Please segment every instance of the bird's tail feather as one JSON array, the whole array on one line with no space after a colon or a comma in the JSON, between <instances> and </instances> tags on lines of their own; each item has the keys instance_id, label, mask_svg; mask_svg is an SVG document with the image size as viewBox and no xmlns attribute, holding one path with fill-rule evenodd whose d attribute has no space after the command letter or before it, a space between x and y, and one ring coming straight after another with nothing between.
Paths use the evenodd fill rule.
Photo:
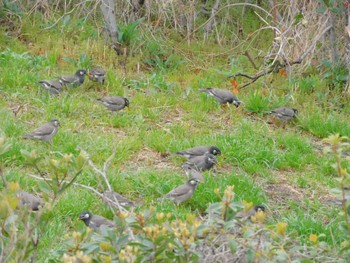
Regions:
<instances>
[{"instance_id":1,"label":"bird's tail feather","mask_svg":"<svg viewBox=\"0 0 350 263\"><path fill-rule=\"evenodd\" d=\"M209 91L209 89L199 89L200 92L208 93Z\"/></svg>"}]
</instances>

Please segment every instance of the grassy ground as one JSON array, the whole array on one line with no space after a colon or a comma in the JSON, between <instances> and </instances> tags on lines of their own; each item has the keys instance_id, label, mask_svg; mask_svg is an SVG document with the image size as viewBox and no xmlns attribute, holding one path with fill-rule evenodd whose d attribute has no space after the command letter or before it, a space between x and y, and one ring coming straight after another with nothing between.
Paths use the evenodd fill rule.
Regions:
<instances>
[{"instance_id":1,"label":"grassy ground","mask_svg":"<svg viewBox=\"0 0 350 263\"><path fill-rule=\"evenodd\" d=\"M57 27L49 31L39 32L39 26L32 20L28 20L18 38L1 31L0 44L0 132L12 142L13 147L5 159L5 175L8 181L18 181L23 189L30 191L39 191L38 182L25 176L36 171L26 165L20 151L24 149L29 151L34 150L50 159L60 153L79 153L79 147L87 151L96 165L100 167L116 148L117 154L109 170L109 178L115 190L145 207L153 205L157 211L170 212L182 218L188 213L203 214L209 203L219 200L213 191L218 187L221 191L229 185L235 185L236 198L266 205L269 212L269 222L284 221L288 223L288 233L308 237L310 233L325 234L322 240L336 246L345 239L339 227L338 208L326 202L332 198L328 191L337 184L331 166L334 160L322 154L322 143L320 139L336 132L350 137L349 118L350 106L343 104L344 98L336 91L327 90L324 80L314 76L314 90L308 89L310 85L303 79L296 79L292 84L286 79L276 74L272 83L255 84L239 92L239 97L244 103L242 108L221 107L210 97L198 92L197 88L213 86L231 89L230 84L224 77L227 72L252 71L246 58L235 53L218 56L209 56L221 50L216 46L193 45L193 50L184 44L175 48L183 52L176 57L178 64L177 69L156 68L150 70L141 65L145 54L138 54L128 60L125 69L121 66L125 61L108 48L92 26L79 22L74 23L68 28ZM112 214L94 194L81 188L73 187L63 194L54 210L47 215L49 220L39 246L38 261L43 262L56 257L51 252L62 247L65 235L73 230L85 229L83 223L75 220L81 211L86 210L111 218ZM206 183L199 186L192 199L178 207L170 202L159 203L155 200L184 181L185 177L180 167L182 160L177 157L164 157L163 153L172 152L197 145L217 145L223 153L215 170L205 173ZM69 90L57 97L52 97L36 84L42 79L49 79L62 74L73 74L77 68L99 65L108 70L106 83L102 88L88 81L78 88ZM23 140L22 135L53 118L60 120L61 127L51 146L37 141ZM270 118L261 113L278 106L290 106L299 109L299 118L284 129L270 124ZM122 95L130 99L130 109L112 114L93 100L107 94L112 95ZM86 168L77 181L102 190L102 186L91 169ZM263 84L268 86L267 96L260 95L256 92ZM12 111L19 106L20 110L16 117ZM260 114L250 114L250 110L258 110ZM138 62L142 68L138 72Z\"/></svg>"}]
</instances>

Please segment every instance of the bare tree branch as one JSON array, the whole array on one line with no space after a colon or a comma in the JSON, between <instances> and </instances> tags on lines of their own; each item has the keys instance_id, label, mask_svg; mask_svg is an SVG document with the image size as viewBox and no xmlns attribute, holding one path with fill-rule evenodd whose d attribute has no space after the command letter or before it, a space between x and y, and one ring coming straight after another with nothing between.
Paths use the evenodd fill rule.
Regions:
<instances>
[{"instance_id":1,"label":"bare tree branch","mask_svg":"<svg viewBox=\"0 0 350 263\"><path fill-rule=\"evenodd\" d=\"M113 0L102 0L101 3L101 9L106 26L109 34L112 41L113 47L119 56L123 54L118 41L118 34L119 34L116 20L115 1Z\"/></svg>"},{"instance_id":2,"label":"bare tree branch","mask_svg":"<svg viewBox=\"0 0 350 263\"><path fill-rule=\"evenodd\" d=\"M82 184L75 182L73 182L72 185L76 186L81 187L90 191L91 191L102 199L107 199L107 201L112 203L113 206L118 207L119 210L123 212L127 211L126 209L121 206L120 205L118 202L118 200L108 198L108 196L102 195L104 194L100 192L94 188L90 186ZM45 178L32 174L27 174L28 176L37 180L46 181L52 181L52 179L50 178ZM67 183L67 184L71 182L63 180L62 182ZM118 206L118 204L120 207L120 210Z\"/></svg>"}]
</instances>

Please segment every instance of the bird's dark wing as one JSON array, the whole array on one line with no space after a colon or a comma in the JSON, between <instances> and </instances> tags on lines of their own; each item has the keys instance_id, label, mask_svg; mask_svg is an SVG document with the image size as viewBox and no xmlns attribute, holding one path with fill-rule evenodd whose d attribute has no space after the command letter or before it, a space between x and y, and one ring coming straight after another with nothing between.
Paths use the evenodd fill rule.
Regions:
<instances>
[{"instance_id":1,"label":"bird's dark wing","mask_svg":"<svg viewBox=\"0 0 350 263\"><path fill-rule=\"evenodd\" d=\"M93 215L93 216L90 221L90 225L94 225L95 227L99 227L103 225L110 227L116 227L116 224L112 221L105 218L97 215Z\"/></svg>"},{"instance_id":2,"label":"bird's dark wing","mask_svg":"<svg viewBox=\"0 0 350 263\"><path fill-rule=\"evenodd\" d=\"M208 152L209 152L210 147L204 146L199 146L195 147L181 151L175 153L177 154L182 155L192 155L197 156L202 155Z\"/></svg>"},{"instance_id":3,"label":"bird's dark wing","mask_svg":"<svg viewBox=\"0 0 350 263\"><path fill-rule=\"evenodd\" d=\"M125 100L121 97L113 96L108 96L110 97L106 97L99 99L100 101L108 104L120 105L124 105L125 104Z\"/></svg>"},{"instance_id":4,"label":"bird's dark wing","mask_svg":"<svg viewBox=\"0 0 350 263\"><path fill-rule=\"evenodd\" d=\"M52 134L54 132L55 128L51 123L47 123L42 126L38 128L32 132L27 135L36 136L43 136Z\"/></svg>"},{"instance_id":5,"label":"bird's dark wing","mask_svg":"<svg viewBox=\"0 0 350 263\"><path fill-rule=\"evenodd\" d=\"M173 198L181 196L189 192L192 189L187 185L182 185L174 189L164 196L167 198Z\"/></svg>"},{"instance_id":6,"label":"bird's dark wing","mask_svg":"<svg viewBox=\"0 0 350 263\"><path fill-rule=\"evenodd\" d=\"M59 77L59 79L60 81L66 84L74 84L78 82L79 82L79 78L77 76L73 75L67 75L69 76L65 76Z\"/></svg>"}]
</instances>

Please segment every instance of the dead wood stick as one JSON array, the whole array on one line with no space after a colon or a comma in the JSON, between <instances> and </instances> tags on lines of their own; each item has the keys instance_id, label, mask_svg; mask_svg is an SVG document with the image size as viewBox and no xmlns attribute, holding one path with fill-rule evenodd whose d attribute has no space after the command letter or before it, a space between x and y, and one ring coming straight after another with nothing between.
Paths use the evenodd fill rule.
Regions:
<instances>
[{"instance_id":1,"label":"dead wood stick","mask_svg":"<svg viewBox=\"0 0 350 263\"><path fill-rule=\"evenodd\" d=\"M305 57L310 53L317 42L324 34L330 30L332 26L329 26L323 30L309 47L297 60L290 62L286 62L282 64L278 64L267 71L266 69L259 73L253 76L249 76L249 75L243 73L239 73L232 75L231 75L226 78L233 78L241 76L250 79L251 81L237 88L241 89L250 85L255 82L260 78L273 72L278 72L280 69L285 68L291 66L295 64L301 64Z\"/></svg>"},{"instance_id":2,"label":"dead wood stick","mask_svg":"<svg viewBox=\"0 0 350 263\"><path fill-rule=\"evenodd\" d=\"M244 55L247 57L253 66L256 71L258 69L253 59L249 53L247 52L249 51L245 51Z\"/></svg>"},{"instance_id":3,"label":"dead wood stick","mask_svg":"<svg viewBox=\"0 0 350 263\"><path fill-rule=\"evenodd\" d=\"M274 67L269 70L261 72L253 76L249 76L249 75L242 73L238 73L230 76L227 78L233 78L241 76L244 77L251 79L251 81L237 88L241 89L250 85L259 79L259 78L269 74L273 72L279 71L281 69L295 64L299 64L303 61L299 59L300 60L293 61L289 63L281 64L277 65L279 66Z\"/></svg>"}]
</instances>

